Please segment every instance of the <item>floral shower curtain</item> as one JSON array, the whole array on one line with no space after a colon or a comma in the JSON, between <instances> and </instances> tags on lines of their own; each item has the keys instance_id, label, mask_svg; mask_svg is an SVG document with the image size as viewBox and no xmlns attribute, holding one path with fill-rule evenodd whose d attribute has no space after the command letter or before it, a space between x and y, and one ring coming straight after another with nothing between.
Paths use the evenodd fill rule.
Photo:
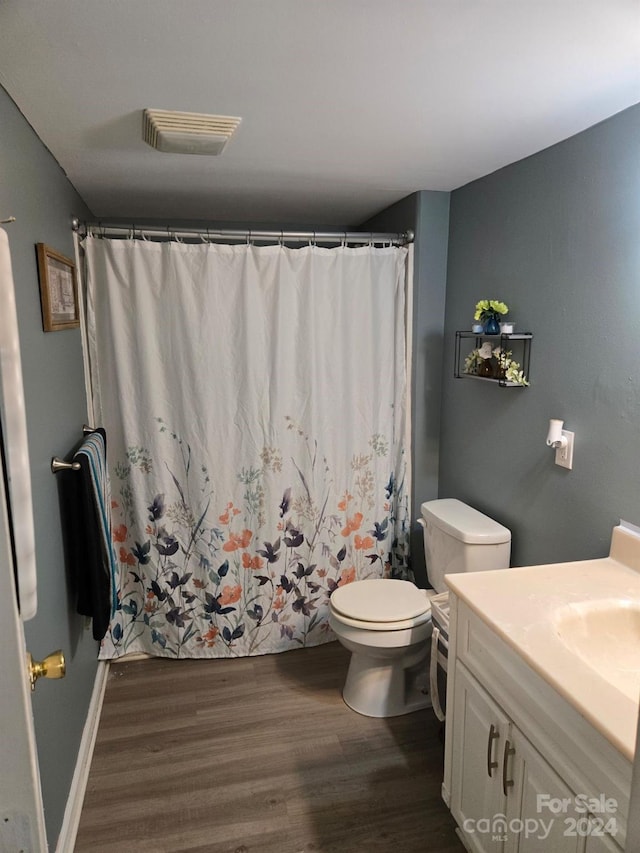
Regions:
<instances>
[{"instance_id":1,"label":"floral shower curtain","mask_svg":"<svg viewBox=\"0 0 640 853\"><path fill-rule=\"evenodd\" d=\"M405 422L404 248L335 248L165 243L88 237L85 241L88 297L87 308L95 420L107 429L115 545L119 557L118 608L99 654L104 659L135 651L170 657L224 657L275 652L334 639L327 621L329 596L336 587L365 577L407 576L408 521Z\"/></svg>"}]
</instances>

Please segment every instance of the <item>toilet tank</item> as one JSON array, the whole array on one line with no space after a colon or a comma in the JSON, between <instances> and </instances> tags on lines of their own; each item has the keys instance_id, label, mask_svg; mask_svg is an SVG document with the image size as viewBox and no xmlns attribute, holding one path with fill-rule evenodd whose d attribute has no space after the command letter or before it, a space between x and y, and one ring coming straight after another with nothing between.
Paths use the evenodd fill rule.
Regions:
<instances>
[{"instance_id":1,"label":"toilet tank","mask_svg":"<svg viewBox=\"0 0 640 853\"><path fill-rule=\"evenodd\" d=\"M421 523L423 527L427 574L430 582L437 592L444 592L447 588L444 581L445 574L508 568L510 560L511 534L509 529L457 499L440 499L423 503Z\"/></svg>"}]
</instances>

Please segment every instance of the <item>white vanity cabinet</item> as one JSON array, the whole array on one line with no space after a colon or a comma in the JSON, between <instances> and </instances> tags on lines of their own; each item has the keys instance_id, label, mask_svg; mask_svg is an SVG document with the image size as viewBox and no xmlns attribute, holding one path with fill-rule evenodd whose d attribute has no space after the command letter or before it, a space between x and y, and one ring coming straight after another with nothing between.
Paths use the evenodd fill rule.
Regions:
<instances>
[{"instance_id":1,"label":"white vanity cabinet","mask_svg":"<svg viewBox=\"0 0 640 853\"><path fill-rule=\"evenodd\" d=\"M443 796L459 826L462 840L475 853L620 853L624 843L631 764L470 609L468 605L451 594L450 650Z\"/></svg>"},{"instance_id":2,"label":"white vanity cabinet","mask_svg":"<svg viewBox=\"0 0 640 853\"><path fill-rule=\"evenodd\" d=\"M541 791L549 796L549 802L573 801L573 793L534 747L463 665L459 663L456 668L456 684L454 693L451 810L471 849L483 853L550 851L557 853L579 853L583 847L582 838L572 832L571 820L580 818L572 808L558 816L537 803Z\"/></svg>"},{"instance_id":3,"label":"white vanity cabinet","mask_svg":"<svg viewBox=\"0 0 640 853\"><path fill-rule=\"evenodd\" d=\"M610 836L604 834L600 835L601 827L599 822L595 827L593 824L593 819L591 819L591 828L588 830L590 834L586 837L586 844L584 849L584 853L620 853L621 849Z\"/></svg>"},{"instance_id":4,"label":"white vanity cabinet","mask_svg":"<svg viewBox=\"0 0 640 853\"><path fill-rule=\"evenodd\" d=\"M503 847L502 841L496 838L497 832L477 831L478 822L505 812L505 802L500 779L500 745L506 742L510 726L508 718L491 698L466 671L462 664L456 668L456 687L452 714L448 713L449 723L453 726L452 783L450 808L458 826L462 828L475 850L482 851L500 851Z\"/></svg>"}]
</instances>

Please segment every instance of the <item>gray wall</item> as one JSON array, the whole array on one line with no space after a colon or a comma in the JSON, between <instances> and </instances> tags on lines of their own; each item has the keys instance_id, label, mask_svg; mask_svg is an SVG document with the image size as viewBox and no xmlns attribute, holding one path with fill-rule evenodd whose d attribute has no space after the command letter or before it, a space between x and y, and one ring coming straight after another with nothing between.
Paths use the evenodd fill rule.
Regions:
<instances>
[{"instance_id":1,"label":"gray wall","mask_svg":"<svg viewBox=\"0 0 640 853\"><path fill-rule=\"evenodd\" d=\"M40 681L32 697L49 844L54 849L63 816L95 676L97 646L84 627L84 620L75 614L65 573L56 480L48 468L52 454L64 456L79 439L86 412L80 330L43 333L35 250L35 244L40 241L73 258L73 246L70 225L72 215L88 216L87 210L57 164L4 91L0 87L0 219L14 214L18 221L7 226L12 255L24 379L35 517L39 607L36 617L25 625L28 650L38 659L61 647L67 659L67 677L61 681Z\"/></svg>"},{"instance_id":2,"label":"gray wall","mask_svg":"<svg viewBox=\"0 0 640 853\"><path fill-rule=\"evenodd\" d=\"M640 525L640 155L640 106L636 106L566 141L453 192L451 204L440 468L440 497L456 496L474 505L513 529L513 565L593 558L607 553L612 527L622 518ZM482 298L504 299L519 330L533 332L530 389L506 389L466 379L453 380L454 330L470 328L475 302ZM576 435L573 471L558 468L545 441L549 418L561 418Z\"/></svg>"},{"instance_id":3,"label":"gray wall","mask_svg":"<svg viewBox=\"0 0 640 853\"><path fill-rule=\"evenodd\" d=\"M362 226L364 230L395 231L414 230L413 367L411 381L412 407L412 456L413 478L411 494L413 514L411 533L411 560L417 583L421 586L427 585L421 529L414 521L420 514L420 503L438 497L438 484L441 382L443 362L443 339L450 193L427 191L421 191L406 198L382 212Z\"/></svg>"}]
</instances>

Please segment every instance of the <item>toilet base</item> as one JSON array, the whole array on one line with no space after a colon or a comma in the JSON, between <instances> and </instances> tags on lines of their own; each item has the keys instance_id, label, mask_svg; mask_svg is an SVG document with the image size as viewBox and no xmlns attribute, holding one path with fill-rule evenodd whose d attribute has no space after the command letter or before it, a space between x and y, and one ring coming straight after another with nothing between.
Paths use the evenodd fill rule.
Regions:
<instances>
[{"instance_id":1,"label":"toilet base","mask_svg":"<svg viewBox=\"0 0 640 853\"><path fill-rule=\"evenodd\" d=\"M429 693L428 666L428 653L419 655L420 660L410 666L403 666L398 662L380 661L353 651L343 692L343 700L348 707L365 716L380 718L398 716L431 707L431 699Z\"/></svg>"}]
</instances>

